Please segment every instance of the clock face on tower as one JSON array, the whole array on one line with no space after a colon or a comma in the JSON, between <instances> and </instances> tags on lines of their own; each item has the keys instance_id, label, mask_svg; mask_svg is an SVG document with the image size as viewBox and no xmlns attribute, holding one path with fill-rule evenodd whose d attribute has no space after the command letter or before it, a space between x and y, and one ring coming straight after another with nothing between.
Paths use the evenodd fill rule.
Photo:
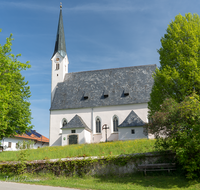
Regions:
<instances>
[{"instance_id":1,"label":"clock face on tower","mask_svg":"<svg viewBox=\"0 0 200 190\"><path fill-rule=\"evenodd\" d=\"M60 58L58 57L54 59L55 64L56 63L60 62Z\"/></svg>"}]
</instances>

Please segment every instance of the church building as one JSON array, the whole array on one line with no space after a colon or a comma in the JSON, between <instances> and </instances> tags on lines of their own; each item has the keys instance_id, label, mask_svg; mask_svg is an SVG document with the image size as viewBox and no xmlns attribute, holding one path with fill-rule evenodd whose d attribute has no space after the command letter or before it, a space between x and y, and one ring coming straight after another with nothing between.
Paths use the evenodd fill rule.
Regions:
<instances>
[{"instance_id":1,"label":"church building","mask_svg":"<svg viewBox=\"0 0 200 190\"><path fill-rule=\"evenodd\" d=\"M98 70L68 73L68 65L69 63L66 51L65 39L62 14L62 7L61 5L54 52L52 58L51 106L50 111L50 146L60 146L72 144L95 143L108 141L125 140L144 138L149 138L149 136L143 133L143 125L148 122L147 118L148 110L147 105L149 100L153 82L152 73L155 71L156 65L147 65Z\"/></svg>"}]
</instances>

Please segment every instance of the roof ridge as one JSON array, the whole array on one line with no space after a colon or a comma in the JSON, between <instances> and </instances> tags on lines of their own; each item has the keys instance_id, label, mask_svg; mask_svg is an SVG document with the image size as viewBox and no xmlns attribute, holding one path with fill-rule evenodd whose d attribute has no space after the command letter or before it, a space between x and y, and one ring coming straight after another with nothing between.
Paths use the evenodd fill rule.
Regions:
<instances>
[{"instance_id":1,"label":"roof ridge","mask_svg":"<svg viewBox=\"0 0 200 190\"><path fill-rule=\"evenodd\" d=\"M123 67L113 68L105 69L93 70L85 71L81 71L75 72L67 73L64 75L76 74L80 73L93 72L105 71L108 70L106 71L110 70L125 69L130 68L134 68L135 67L135 68L139 67L154 66L158 66L155 64L152 64L148 65L141 65L135 66Z\"/></svg>"}]
</instances>

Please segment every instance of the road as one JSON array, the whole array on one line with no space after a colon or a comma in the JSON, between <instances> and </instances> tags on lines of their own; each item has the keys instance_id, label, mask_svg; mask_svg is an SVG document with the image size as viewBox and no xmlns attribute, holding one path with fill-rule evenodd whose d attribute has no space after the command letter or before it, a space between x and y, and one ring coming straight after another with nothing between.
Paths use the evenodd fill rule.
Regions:
<instances>
[{"instance_id":1,"label":"road","mask_svg":"<svg viewBox=\"0 0 200 190\"><path fill-rule=\"evenodd\" d=\"M58 187L46 186L36 185L24 184L18 183L8 182L4 182L0 181L0 190L37 190L35 189L40 190L77 190L79 189L68 188Z\"/></svg>"}]
</instances>

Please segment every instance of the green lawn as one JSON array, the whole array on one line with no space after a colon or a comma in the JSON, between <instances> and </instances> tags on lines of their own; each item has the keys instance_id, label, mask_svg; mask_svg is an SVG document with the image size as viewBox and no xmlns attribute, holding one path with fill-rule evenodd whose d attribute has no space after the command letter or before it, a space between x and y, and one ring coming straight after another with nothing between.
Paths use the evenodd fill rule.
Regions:
<instances>
[{"instance_id":1,"label":"green lawn","mask_svg":"<svg viewBox=\"0 0 200 190\"><path fill-rule=\"evenodd\" d=\"M83 189L110 190L122 190L126 189L145 190L157 190L161 189L166 190L178 190L182 189L187 190L193 190L200 189L200 180L196 181L187 181L185 177L181 176L177 173L171 173L169 174L166 172L156 173L151 173L145 176L141 173L135 173L130 175L120 176L92 176L76 177L55 176L49 173L29 174L24 174L24 176L17 176L13 174L0 174L0 180L6 180L6 175L8 180L16 182L45 185L67 187ZM141 140L124 141L120 141L104 143L94 144L72 145L68 146L50 147L41 148L34 150L28 150L28 156L27 160L35 160L72 157L81 156L100 156L115 155L136 153L140 153L151 152L155 151L154 146L155 140L139 139ZM15 152L6 152L0 153L0 161L12 161L18 159L19 152L17 151ZM26 175L28 177L23 177Z\"/></svg>"},{"instance_id":2,"label":"green lawn","mask_svg":"<svg viewBox=\"0 0 200 190\"><path fill-rule=\"evenodd\" d=\"M64 176L58 177L54 176L51 174L42 174L38 175L34 174L28 176L25 180L31 180L35 179L41 181L35 182L24 182L25 177L20 177L22 183L38 184L43 185L56 186L76 188L83 189L106 190L123 190L127 189L140 190L168 190L166 189L173 190L182 190L180 189L189 190L196 190L200 189L200 180L196 181L188 181L183 177L172 174L168 175L166 171L166 173L156 174L145 176L141 173L131 174L133 175L119 176L107 176L93 177L89 176L81 177L62 177ZM8 180L14 181L18 180L17 176L8 176ZM0 174L0 180L5 180L4 176Z\"/></svg>"},{"instance_id":3,"label":"green lawn","mask_svg":"<svg viewBox=\"0 0 200 190\"><path fill-rule=\"evenodd\" d=\"M85 156L101 156L116 155L125 154L140 153L151 152L155 151L154 146L155 140L141 139L140 140L124 141L119 141L103 143L90 144L72 145L65 146L47 147L36 149L29 149L27 153L28 155L27 160L40 160L47 159L64 158L68 157ZM0 154L0 161L13 161L18 159L19 151L5 151L1 153Z\"/></svg>"}]
</instances>

